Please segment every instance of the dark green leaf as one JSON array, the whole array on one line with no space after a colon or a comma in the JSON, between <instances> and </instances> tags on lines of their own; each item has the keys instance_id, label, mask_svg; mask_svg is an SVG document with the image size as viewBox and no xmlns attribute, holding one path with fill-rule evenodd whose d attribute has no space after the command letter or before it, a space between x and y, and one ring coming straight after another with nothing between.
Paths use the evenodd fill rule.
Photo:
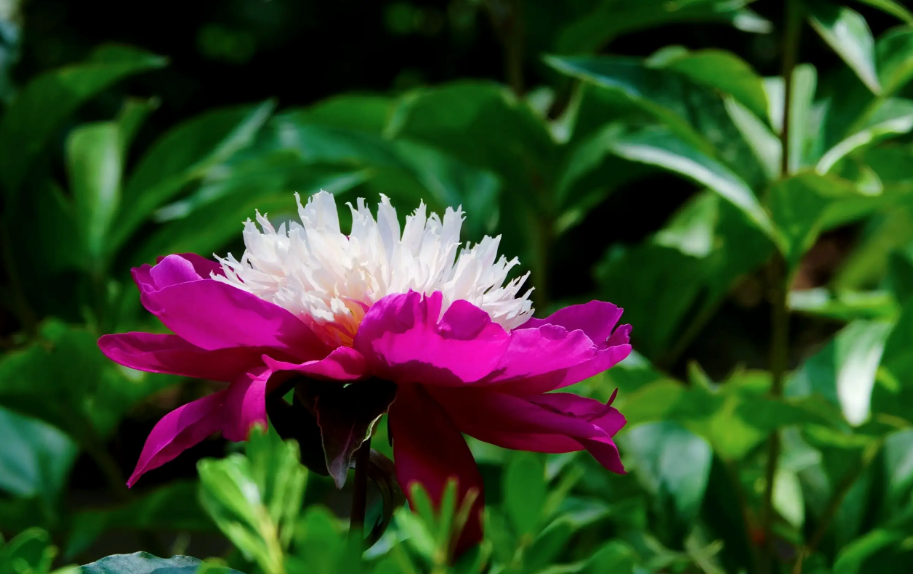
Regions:
<instances>
[{"instance_id":1,"label":"dark green leaf","mask_svg":"<svg viewBox=\"0 0 913 574\"><path fill-rule=\"evenodd\" d=\"M108 234L114 220L120 201L120 182L122 170L123 152L119 127L115 122L85 124L72 131L67 140L66 152L69 181L74 200L76 218L85 251L94 269L101 269L108 245Z\"/></svg>"},{"instance_id":2,"label":"dark green leaf","mask_svg":"<svg viewBox=\"0 0 913 574\"><path fill-rule=\"evenodd\" d=\"M211 169L251 143L274 109L274 102L268 101L256 106L247 106L208 112L185 122L172 129L157 140L141 159L124 186L122 206L119 212L116 229L110 247L112 251L121 246L154 210L183 190L191 182L205 177Z\"/></svg>"},{"instance_id":3,"label":"dark green leaf","mask_svg":"<svg viewBox=\"0 0 913 574\"><path fill-rule=\"evenodd\" d=\"M671 57L652 62L653 66L682 74L707 87L729 94L763 121L769 122L769 107L763 82L760 76L743 60L734 54L721 50L709 49L690 52L686 50L677 52Z\"/></svg>"},{"instance_id":4,"label":"dark green leaf","mask_svg":"<svg viewBox=\"0 0 913 574\"><path fill-rule=\"evenodd\" d=\"M620 438L624 451L632 461L638 479L651 494L655 496L661 511L672 513L667 517L676 522L678 528L689 528L692 521L696 518L705 494L712 456L710 447L705 441L674 422L661 422L636 426Z\"/></svg>"},{"instance_id":5,"label":"dark green leaf","mask_svg":"<svg viewBox=\"0 0 913 574\"><path fill-rule=\"evenodd\" d=\"M521 453L511 458L504 475L502 488L505 509L518 537L535 534L542 519L543 510L548 492L545 476L545 469L541 459L529 453Z\"/></svg>"},{"instance_id":6,"label":"dark green leaf","mask_svg":"<svg viewBox=\"0 0 913 574\"><path fill-rule=\"evenodd\" d=\"M203 562L199 559L183 556L176 556L167 559L159 558L145 552L139 552L128 555L112 555L82 567L81 574L194 574ZM242 574L238 571L226 569L229 574Z\"/></svg>"},{"instance_id":7,"label":"dark green leaf","mask_svg":"<svg viewBox=\"0 0 913 574\"><path fill-rule=\"evenodd\" d=\"M908 24L913 25L913 14L902 5L892 0L856 0L858 1L878 9L888 14L895 16Z\"/></svg>"},{"instance_id":8,"label":"dark green leaf","mask_svg":"<svg viewBox=\"0 0 913 574\"><path fill-rule=\"evenodd\" d=\"M64 120L84 102L114 83L130 75L164 66L165 59L149 53L126 47L107 46L98 50L86 61L77 65L45 73L28 84L17 96L4 115L0 127L0 180L5 185L8 200L17 191L32 162Z\"/></svg>"},{"instance_id":9,"label":"dark green leaf","mask_svg":"<svg viewBox=\"0 0 913 574\"><path fill-rule=\"evenodd\" d=\"M873 145L891 136L909 133L913 128L913 100L899 99L890 98L882 101L875 111L870 114L867 122L859 130L835 145L823 155L816 165L816 172L823 174L828 173L841 160L850 154L868 146Z\"/></svg>"},{"instance_id":10,"label":"dark green leaf","mask_svg":"<svg viewBox=\"0 0 913 574\"><path fill-rule=\"evenodd\" d=\"M61 492L65 486L69 472L78 452L77 446L65 435L58 430L38 420L22 416L0 407L0 436L6 437L0 444L0 489L19 497L41 496L48 504L54 505L59 501Z\"/></svg>"},{"instance_id":11,"label":"dark green leaf","mask_svg":"<svg viewBox=\"0 0 913 574\"><path fill-rule=\"evenodd\" d=\"M85 551L94 541L107 532L127 530L209 532L216 530L214 524L203 512L198 499L198 483L187 481L172 483L121 506L109 509L87 510L75 513L71 518L70 535L64 550L64 557L74 557Z\"/></svg>"},{"instance_id":12,"label":"dark green leaf","mask_svg":"<svg viewBox=\"0 0 913 574\"><path fill-rule=\"evenodd\" d=\"M864 84L875 94L879 94L881 90L876 67L874 41L870 30L864 18L853 10L827 0L804 0L812 25L822 37L841 57L853 70Z\"/></svg>"},{"instance_id":13,"label":"dark green leaf","mask_svg":"<svg viewBox=\"0 0 913 574\"><path fill-rule=\"evenodd\" d=\"M851 321L857 319L890 319L895 317L899 311L897 299L889 292L882 291L846 292L842 291L834 293L825 288L818 288L798 291L790 291L789 296L789 308L793 311L845 321Z\"/></svg>"}]
</instances>

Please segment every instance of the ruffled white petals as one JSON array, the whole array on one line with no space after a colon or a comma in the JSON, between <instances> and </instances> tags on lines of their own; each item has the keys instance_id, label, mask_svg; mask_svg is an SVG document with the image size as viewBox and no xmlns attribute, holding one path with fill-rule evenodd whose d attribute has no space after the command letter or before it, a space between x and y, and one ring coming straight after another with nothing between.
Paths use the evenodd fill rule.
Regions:
<instances>
[{"instance_id":1,"label":"ruffled white petals","mask_svg":"<svg viewBox=\"0 0 913 574\"><path fill-rule=\"evenodd\" d=\"M304 206L296 196L301 224L293 222L275 229L265 216L256 213L257 225L249 220L244 223L243 237L246 249L239 262L230 253L226 258L217 257L226 275L213 275L213 279L227 283L285 308L306 322L329 344L350 345L365 313L375 302L388 295L415 291L428 294L441 290L443 296L442 314L455 300L465 300L487 312L495 322L510 330L520 326L532 316L533 311L529 297L532 289L519 293L529 273L504 284L511 269L520 263L516 258L509 260L497 254L500 238L486 237L478 244L461 249L459 236L463 217L461 209L447 208L442 222L436 213L427 214L425 204L420 205L401 228L394 209L387 197L382 195L375 219L362 198L355 206L349 205L352 215L352 228L348 237L341 232L334 195L322 191L310 197Z\"/></svg>"}]
</instances>

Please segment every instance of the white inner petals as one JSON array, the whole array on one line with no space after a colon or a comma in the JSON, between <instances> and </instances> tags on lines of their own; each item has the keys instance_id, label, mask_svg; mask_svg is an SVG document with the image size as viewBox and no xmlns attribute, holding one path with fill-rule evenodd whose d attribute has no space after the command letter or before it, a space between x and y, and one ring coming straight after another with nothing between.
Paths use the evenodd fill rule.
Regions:
<instances>
[{"instance_id":1,"label":"white inner petals","mask_svg":"<svg viewBox=\"0 0 913 574\"><path fill-rule=\"evenodd\" d=\"M423 203L408 217L403 230L388 198L382 195L375 219L361 198L352 207L352 229L348 237L341 232L335 199L332 194L322 191L310 197L303 207L296 192L301 226L296 222L274 228L266 217L256 212L257 225L248 219L244 224L243 236L246 248L240 262L230 254L225 258L218 257L226 276L213 275L213 279L232 285L285 308L307 323L326 342L335 345L350 345L367 310L385 295L407 293L410 289L427 295L440 290L443 295L442 313L456 300L466 300L488 313L492 320L507 329L516 328L528 320L533 313L528 290L521 296L517 296L529 273L505 283L509 270L520 263L497 255L500 238L485 237L480 243L460 249L460 230L464 216L461 209L447 208L442 222L436 213L427 214Z\"/></svg>"}]
</instances>

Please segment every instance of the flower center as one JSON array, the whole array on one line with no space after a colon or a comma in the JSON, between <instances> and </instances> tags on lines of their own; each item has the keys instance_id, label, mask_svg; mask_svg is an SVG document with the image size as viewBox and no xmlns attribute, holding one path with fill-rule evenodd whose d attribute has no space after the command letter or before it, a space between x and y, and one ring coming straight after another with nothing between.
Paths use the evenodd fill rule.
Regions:
<instances>
[{"instance_id":1,"label":"flower center","mask_svg":"<svg viewBox=\"0 0 913 574\"><path fill-rule=\"evenodd\" d=\"M509 270L520 263L497 254L500 237L484 237L480 243L460 249L459 235L463 217L461 209L447 208L442 222L437 214L426 215L426 207L423 202L407 220L402 231L394 209L386 196L382 195L375 219L362 198L357 199L357 208L348 203L352 213L352 228L348 237L340 231L337 208L333 194L323 191L311 196L303 207L299 195L295 193L301 224L293 222L275 229L266 217L256 212L258 226L249 219L244 224L243 236L246 249L239 262L230 254L225 258L217 257L226 275L213 275L213 279L232 285L285 308L306 323L328 344L350 346L365 314L375 302L388 295L416 291L427 295L440 290L443 296L442 314L455 300L466 300L488 313L492 320L508 330L522 325L533 313L528 289L522 296L518 294L529 273L505 283Z\"/></svg>"}]
</instances>

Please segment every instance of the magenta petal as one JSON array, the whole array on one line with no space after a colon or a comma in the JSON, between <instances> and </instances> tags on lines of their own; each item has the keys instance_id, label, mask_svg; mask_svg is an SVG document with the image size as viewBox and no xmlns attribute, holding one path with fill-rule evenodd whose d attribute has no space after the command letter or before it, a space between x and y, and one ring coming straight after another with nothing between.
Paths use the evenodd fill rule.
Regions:
<instances>
[{"instance_id":1,"label":"magenta petal","mask_svg":"<svg viewBox=\"0 0 913 574\"><path fill-rule=\"evenodd\" d=\"M514 381L552 373L561 374L569 369L592 361L598 353L598 349L582 330L570 331L561 326L546 324L534 329L514 329L510 334L510 345L492 374L485 378L484 382L497 383Z\"/></svg>"},{"instance_id":2,"label":"magenta petal","mask_svg":"<svg viewBox=\"0 0 913 574\"><path fill-rule=\"evenodd\" d=\"M551 393L528 397L519 397L483 389L464 389L430 388L429 392L443 406L460 430L480 440L506 448L554 453L587 450L605 467L615 472L625 472L612 437L625 425L625 419L616 409L594 400L567 393Z\"/></svg>"},{"instance_id":3,"label":"magenta petal","mask_svg":"<svg viewBox=\"0 0 913 574\"><path fill-rule=\"evenodd\" d=\"M390 410L390 429L393 439L394 459L397 478L406 495L410 496L412 483L419 482L427 492L435 505L440 504L445 484L452 476L458 479L458 501L462 501L468 491L474 487L479 493L457 546L457 554L482 540L482 512L484 508L483 481L474 460L460 432L439 404L419 385L401 385L398 389L396 398Z\"/></svg>"},{"instance_id":4,"label":"magenta petal","mask_svg":"<svg viewBox=\"0 0 913 574\"><path fill-rule=\"evenodd\" d=\"M563 327L569 331L581 330L592 341L597 345L606 342L622 315L622 309L608 302L592 301L586 304L574 305L561 309L545 319L531 319L522 325L519 329L534 329L546 325L555 325Z\"/></svg>"},{"instance_id":5,"label":"magenta petal","mask_svg":"<svg viewBox=\"0 0 913 574\"><path fill-rule=\"evenodd\" d=\"M367 374L367 366L363 356L353 348L347 347L338 347L322 360L307 361L299 364L279 361L265 355L261 358L273 372L292 371L315 379L346 381L354 381L364 378Z\"/></svg>"},{"instance_id":6,"label":"magenta petal","mask_svg":"<svg viewBox=\"0 0 913 574\"><path fill-rule=\"evenodd\" d=\"M266 407L267 384L272 372L266 368L262 367L255 371L244 375L226 390L222 429L223 435L226 439L236 442L247 440L250 431L253 425L258 424L266 427L268 423Z\"/></svg>"},{"instance_id":7,"label":"magenta petal","mask_svg":"<svg viewBox=\"0 0 913 574\"><path fill-rule=\"evenodd\" d=\"M373 373L381 378L400 383L418 383L444 385L459 385L480 380L495 369L510 343L510 337L500 325L493 323L487 313L465 301L455 301L439 320L442 298L440 291L426 297L411 291L407 294L390 295L381 299L367 313L355 337L354 346L366 359Z\"/></svg>"},{"instance_id":8,"label":"magenta petal","mask_svg":"<svg viewBox=\"0 0 913 574\"><path fill-rule=\"evenodd\" d=\"M98 342L101 351L110 359L122 365L138 370L157 373L165 373L197 378L228 382L236 380L239 375L257 366L262 364L263 348L230 348L213 351L208 351L195 346L175 335L169 335L142 333L126 333L102 336Z\"/></svg>"},{"instance_id":9,"label":"magenta petal","mask_svg":"<svg viewBox=\"0 0 913 574\"><path fill-rule=\"evenodd\" d=\"M162 418L154 427L147 439L137 464L127 483L128 487L132 487L142 474L159 467L177 457L181 452L195 445L221 428L221 408L224 403L227 391L221 391L179 407Z\"/></svg>"},{"instance_id":10,"label":"magenta petal","mask_svg":"<svg viewBox=\"0 0 913 574\"><path fill-rule=\"evenodd\" d=\"M161 263L165 258L175 256L180 257L190 262L199 277L203 279L209 279L213 273L224 276L224 271L221 264L217 261L203 257L194 253L181 253L157 258L157 263Z\"/></svg>"},{"instance_id":11,"label":"magenta petal","mask_svg":"<svg viewBox=\"0 0 913 574\"><path fill-rule=\"evenodd\" d=\"M213 272L222 274L221 266L217 262L203 258L195 254L174 254L159 258L155 266L145 265L132 270L133 277L141 292L157 291L172 285L193 281L208 280Z\"/></svg>"},{"instance_id":12,"label":"magenta petal","mask_svg":"<svg viewBox=\"0 0 913 574\"><path fill-rule=\"evenodd\" d=\"M157 291L147 291L142 294L142 300L147 309L158 317L166 327L193 345L209 350L237 347L263 347L277 350L299 360L314 360L327 354L329 350L305 324L285 309L232 286L210 279L176 284Z\"/></svg>"}]
</instances>

